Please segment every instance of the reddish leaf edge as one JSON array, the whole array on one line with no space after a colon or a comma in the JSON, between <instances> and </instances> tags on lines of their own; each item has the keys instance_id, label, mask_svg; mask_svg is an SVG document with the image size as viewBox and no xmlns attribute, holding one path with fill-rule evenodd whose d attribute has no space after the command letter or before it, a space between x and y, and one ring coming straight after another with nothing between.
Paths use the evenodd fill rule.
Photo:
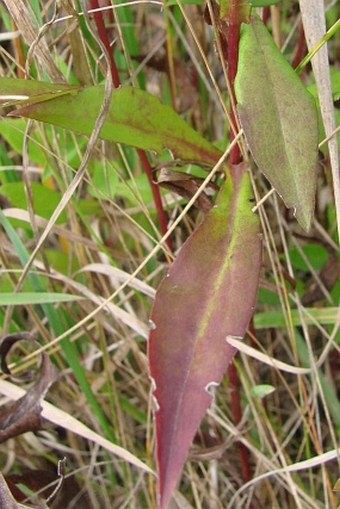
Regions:
<instances>
[{"instance_id":1,"label":"reddish leaf edge","mask_svg":"<svg viewBox=\"0 0 340 509\"><path fill-rule=\"evenodd\" d=\"M125 101L131 91L142 106L145 102L159 114L159 108L162 108L163 118L169 118L178 122L178 129L185 131L181 137L175 129L172 134L167 133L167 141L156 139L154 147L152 140L145 141L133 143L132 139L126 140L126 134L120 133L113 138L110 126L104 123L98 138L123 144L144 150L155 150L158 154L164 149L168 150L176 157L183 161L192 160L210 165L216 164L222 154L220 150L201 136L199 132L192 128L174 109L160 101L157 97L150 93L124 84L119 88L114 90L112 98L116 101ZM19 97L22 92L27 99L6 102L5 106L17 106L11 111L6 116L31 118L45 123L55 125L82 134L89 135L93 129L80 122L77 129L61 116L53 120L48 120L49 110L67 101L72 102L72 96L78 96L79 100L85 93L88 101L88 94L97 94L104 96L104 85L86 86L79 86L52 84L34 80L23 80L7 78L0 78L0 104L2 91L8 92L14 85ZM150 122L146 122L142 125L138 124L133 129L145 135L150 135L155 129L154 125L150 126ZM124 128L131 128L131 122L124 118L119 120ZM46 103L46 112L41 110ZM107 121L111 118L109 109Z\"/></svg>"}]
</instances>

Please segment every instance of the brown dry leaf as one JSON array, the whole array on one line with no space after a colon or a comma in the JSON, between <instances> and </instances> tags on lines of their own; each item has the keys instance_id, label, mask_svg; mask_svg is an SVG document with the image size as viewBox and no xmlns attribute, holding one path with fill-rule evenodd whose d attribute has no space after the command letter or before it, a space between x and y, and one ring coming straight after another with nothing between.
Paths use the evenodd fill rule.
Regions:
<instances>
[{"instance_id":1,"label":"brown dry leaf","mask_svg":"<svg viewBox=\"0 0 340 509\"><path fill-rule=\"evenodd\" d=\"M23 397L14 402L9 403L1 407L0 424L0 443L25 432L30 431L38 431L42 426L41 410L42 412L41 402L44 398L50 386L56 381L58 374L57 370L50 360L48 355L43 353L39 376L36 382L27 392ZM34 340L28 332L7 335L2 341L0 347L0 357L2 370L6 373L10 374L5 358L11 347L18 341L25 339Z\"/></svg>"},{"instance_id":2,"label":"brown dry leaf","mask_svg":"<svg viewBox=\"0 0 340 509\"><path fill-rule=\"evenodd\" d=\"M25 331L23 332L15 333L5 336L2 340L0 344L0 364L2 372L9 375L11 374L10 370L8 367L6 357L9 352L14 345L15 344L20 341L26 340L32 342L36 341L30 333Z\"/></svg>"},{"instance_id":3,"label":"brown dry leaf","mask_svg":"<svg viewBox=\"0 0 340 509\"><path fill-rule=\"evenodd\" d=\"M193 197L203 182L203 179L177 171L169 170L166 168L162 168L157 181L158 184L167 189L178 194L183 197L189 200ZM196 207L205 213L211 209L212 204L208 196L207 189L199 195L195 203ZM211 183L209 189L215 193L218 187Z\"/></svg>"},{"instance_id":4,"label":"brown dry leaf","mask_svg":"<svg viewBox=\"0 0 340 509\"><path fill-rule=\"evenodd\" d=\"M196 69L191 61L187 62L175 60L175 74L177 89L176 105L176 110L180 113L184 113L194 106L195 103L198 99L198 79Z\"/></svg>"},{"instance_id":5,"label":"brown dry leaf","mask_svg":"<svg viewBox=\"0 0 340 509\"><path fill-rule=\"evenodd\" d=\"M42 414L43 418L48 420L56 425L75 433L84 438L99 445L109 452L136 466L146 472L153 474L153 470L126 449L118 446L92 430L81 422L68 413L56 407L47 401L43 401L42 404L43 409ZM24 390L9 382L0 379L0 393L11 399L19 400L19 394L24 394Z\"/></svg>"},{"instance_id":6,"label":"brown dry leaf","mask_svg":"<svg viewBox=\"0 0 340 509\"><path fill-rule=\"evenodd\" d=\"M176 85L176 94L174 108L179 113L183 113L191 109L199 98L198 87L198 78L196 70L192 62L191 61L185 62L176 58L173 63L174 67L174 78ZM143 62L145 60L148 67L160 72L166 73L169 77L170 74L169 64L166 55L156 56L149 58L143 54L144 55L135 56L134 59L139 62Z\"/></svg>"},{"instance_id":7,"label":"brown dry leaf","mask_svg":"<svg viewBox=\"0 0 340 509\"><path fill-rule=\"evenodd\" d=\"M68 33L68 37L73 58L74 73L80 84L84 86L92 84L90 71L86 54L84 41L79 28L79 19L76 11L70 3L70 2L63 0L62 4L68 14L72 15L72 19L67 20Z\"/></svg>"},{"instance_id":8,"label":"brown dry leaf","mask_svg":"<svg viewBox=\"0 0 340 509\"><path fill-rule=\"evenodd\" d=\"M31 507L21 504L16 502L4 478L0 472L0 508L3 509L31 509Z\"/></svg>"},{"instance_id":9,"label":"brown dry leaf","mask_svg":"<svg viewBox=\"0 0 340 509\"><path fill-rule=\"evenodd\" d=\"M77 482L74 476L70 476L64 477L56 494L54 492L58 484L57 472L52 470L38 470L28 470L19 475L15 474L4 477L12 493L18 502L23 502L28 496L19 491L17 485L25 486L32 492L40 496L38 499L35 495L33 500L35 504L40 503L44 504L44 508L47 508L45 499L51 509L64 509L68 507L81 507L81 509L93 509L91 502L86 497L86 495L80 495L81 488ZM74 502L76 498L77 504Z\"/></svg>"}]
</instances>

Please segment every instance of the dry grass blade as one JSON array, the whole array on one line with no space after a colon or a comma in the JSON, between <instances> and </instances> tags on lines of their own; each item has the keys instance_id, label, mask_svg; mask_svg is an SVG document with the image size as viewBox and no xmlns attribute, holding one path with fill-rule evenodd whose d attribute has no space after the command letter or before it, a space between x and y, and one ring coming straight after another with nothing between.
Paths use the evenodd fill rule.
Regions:
<instances>
[{"instance_id":1,"label":"dry grass blade","mask_svg":"<svg viewBox=\"0 0 340 509\"><path fill-rule=\"evenodd\" d=\"M49 403L45 401L42 404L42 417L59 426L86 439L94 442L111 453L139 468L148 473L152 473L151 469L137 458L126 450L110 442L100 435L89 428L69 414ZM11 383L4 380L0 380L0 390L1 394L12 400L16 400L24 396L25 391Z\"/></svg>"},{"instance_id":2,"label":"dry grass blade","mask_svg":"<svg viewBox=\"0 0 340 509\"><path fill-rule=\"evenodd\" d=\"M44 38L38 35L39 39L37 39L37 34L39 34L39 27L35 19L33 11L28 8L27 4L22 0L4 0L10 14L15 24L21 32L26 43L30 46L35 45L34 50L36 57L41 66L41 70L49 75L52 80L59 82L64 82L64 77L57 67L46 42Z\"/></svg>"},{"instance_id":3,"label":"dry grass blade","mask_svg":"<svg viewBox=\"0 0 340 509\"><path fill-rule=\"evenodd\" d=\"M276 369L289 373L299 375L304 375L310 373L311 369L307 368L303 368L292 366L288 364L273 358L268 355L264 354L249 346L245 344L236 338L228 336L226 340L230 345L236 348L241 352L255 359Z\"/></svg>"},{"instance_id":4,"label":"dry grass blade","mask_svg":"<svg viewBox=\"0 0 340 509\"><path fill-rule=\"evenodd\" d=\"M338 234L340 239L340 184L339 150L337 138L334 134L336 128L330 76L330 68L328 48L326 43L317 52L311 61L315 78L317 84L323 122L328 143L333 179L333 187L336 209ZM304 29L309 50L326 34L325 5L317 0L299 0Z\"/></svg>"}]
</instances>

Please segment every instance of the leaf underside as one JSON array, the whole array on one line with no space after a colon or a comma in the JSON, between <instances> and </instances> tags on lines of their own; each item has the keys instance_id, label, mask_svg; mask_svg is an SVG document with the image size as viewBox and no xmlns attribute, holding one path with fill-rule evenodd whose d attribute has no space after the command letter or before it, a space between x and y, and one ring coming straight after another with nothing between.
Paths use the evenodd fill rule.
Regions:
<instances>
[{"instance_id":1,"label":"leaf underside","mask_svg":"<svg viewBox=\"0 0 340 509\"><path fill-rule=\"evenodd\" d=\"M155 415L160 508L166 507L179 477L195 433L212 399L208 388L219 383L236 351L226 341L227 336L243 337L254 309L261 261L261 243L258 217L252 213L250 200L252 195L249 176L242 166L233 168L233 176L228 176L214 206L197 229L185 243L158 290L151 316L151 326L148 349L151 376L155 384L154 394L157 408Z\"/></svg>"},{"instance_id":2,"label":"leaf underside","mask_svg":"<svg viewBox=\"0 0 340 509\"><path fill-rule=\"evenodd\" d=\"M283 56L262 22L257 16L252 16L250 25L242 25L239 53L239 65L235 83L235 90L238 104L237 108L241 125L244 131L251 152L258 167L265 175L282 198L286 206L294 208L296 218L303 229L309 230L313 216L315 202L316 174L318 147L318 131L316 107L313 99Z\"/></svg>"},{"instance_id":3,"label":"leaf underside","mask_svg":"<svg viewBox=\"0 0 340 509\"><path fill-rule=\"evenodd\" d=\"M112 92L111 105L100 133L102 139L133 146L142 149L150 149L160 153L164 149L169 149L175 157L185 160L194 160L211 165L215 164L222 155L220 151L193 129L170 107L161 103L156 97L144 91L128 86L123 86ZM104 99L104 86L95 86L84 88L77 88L33 81L2 78L0 82L0 95L13 94L25 94L30 96L23 106L10 114L30 118L45 122L87 135L91 134ZM32 91L28 89L31 85Z\"/></svg>"}]
</instances>

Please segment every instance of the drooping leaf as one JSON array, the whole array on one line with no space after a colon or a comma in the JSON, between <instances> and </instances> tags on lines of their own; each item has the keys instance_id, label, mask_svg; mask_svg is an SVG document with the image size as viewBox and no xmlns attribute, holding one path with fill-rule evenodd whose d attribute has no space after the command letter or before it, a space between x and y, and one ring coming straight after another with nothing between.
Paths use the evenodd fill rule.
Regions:
<instances>
[{"instance_id":1,"label":"drooping leaf","mask_svg":"<svg viewBox=\"0 0 340 509\"><path fill-rule=\"evenodd\" d=\"M155 414L156 426L157 460L159 480L160 508L166 507L179 476L195 433L212 398L208 388L219 383L235 351L226 341L227 336L243 337L254 309L261 259L261 241L259 235L259 224L257 216L251 212L251 190L249 176L242 166L233 168L233 176L228 176L215 204L202 223L186 242L159 288L151 315L151 328L148 351L151 376L155 384L155 397L158 409Z\"/></svg>"},{"instance_id":2,"label":"drooping leaf","mask_svg":"<svg viewBox=\"0 0 340 509\"><path fill-rule=\"evenodd\" d=\"M277 47L260 19L254 16L249 25L242 25L239 53L239 65L235 83L235 89L238 105L237 107L241 124L254 159L259 168L265 175L288 207L293 207L298 221L306 231L310 228L314 210L316 181L316 170L318 147L318 129L315 103Z\"/></svg>"},{"instance_id":3,"label":"drooping leaf","mask_svg":"<svg viewBox=\"0 0 340 509\"><path fill-rule=\"evenodd\" d=\"M170 149L175 156L185 160L195 160L210 164L214 164L221 157L222 153L193 129L170 107L161 103L157 98L146 92L128 86L124 86L119 89L113 91L111 105L102 129L100 133L100 137L107 140L130 145L143 149L150 149L160 152L164 149ZM28 80L14 80L2 78L0 82L0 96L13 94L11 87L15 85L15 94L29 95L29 104L14 111L11 115L28 117L88 135L92 133L104 96L104 86L97 86L79 89L72 88L66 89L45 89L47 84L43 83L43 91L39 92L39 82L34 82L31 94L27 86ZM46 93L47 97L45 101L41 101L41 93ZM24 82L21 90L20 81Z\"/></svg>"}]
</instances>

